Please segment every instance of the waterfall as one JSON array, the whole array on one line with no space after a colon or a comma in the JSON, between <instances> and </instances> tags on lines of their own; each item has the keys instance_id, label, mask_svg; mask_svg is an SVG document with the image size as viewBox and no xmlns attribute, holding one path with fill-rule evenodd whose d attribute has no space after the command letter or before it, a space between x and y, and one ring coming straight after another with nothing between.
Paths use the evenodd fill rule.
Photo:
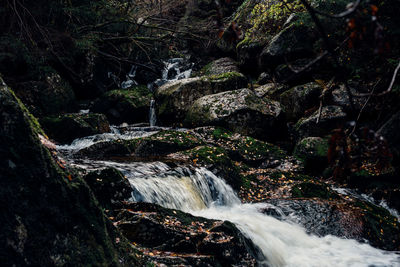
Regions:
<instances>
[{"instance_id":1,"label":"waterfall","mask_svg":"<svg viewBox=\"0 0 400 267\"><path fill-rule=\"evenodd\" d=\"M168 208L178 209L199 216L211 219L228 220L235 224L242 233L252 240L254 244L258 246L267 260L258 264L262 266L282 267L287 266L305 267L344 266L369 266L379 267L400 266L400 256L394 252L384 251L351 239L345 239L330 235L320 237L308 234L305 228L298 224L297 220L281 212L279 219L261 212L268 209L282 210L283 206L279 200L273 203L242 204L232 188L221 179L205 168L183 167L172 168L161 162L124 162L98 161L87 159L69 159L66 152L75 151L94 143L119 138L130 138L149 135L157 132L158 127L140 127L121 126L112 128L113 133L92 136L78 139L68 146L58 146L59 151L67 156L67 161L74 167L83 168L89 171L109 167L117 168L126 176L133 188L132 200L155 203Z\"/></svg>"},{"instance_id":2,"label":"waterfall","mask_svg":"<svg viewBox=\"0 0 400 267\"><path fill-rule=\"evenodd\" d=\"M351 239L344 239L329 235L322 237L307 234L304 228L291 222L282 221L259 211L272 204L261 203L257 204L241 204L231 187L223 180L204 168L197 168L193 170L186 168L169 169L165 164L163 171L149 171L144 174L131 174L128 169L123 170L128 178L134 190L133 197L134 201L152 202L168 208L180 209L194 215L213 219L228 220L232 222L261 249L267 261L259 264L261 265L277 267L284 266L308 267L335 266L382 266L399 266L400 258L396 253L377 249L367 244L363 244Z\"/></svg>"},{"instance_id":3,"label":"waterfall","mask_svg":"<svg viewBox=\"0 0 400 267\"><path fill-rule=\"evenodd\" d=\"M149 118L149 122L151 127L157 126L156 125L156 113L155 104L155 100L152 99L150 103Z\"/></svg>"}]
</instances>

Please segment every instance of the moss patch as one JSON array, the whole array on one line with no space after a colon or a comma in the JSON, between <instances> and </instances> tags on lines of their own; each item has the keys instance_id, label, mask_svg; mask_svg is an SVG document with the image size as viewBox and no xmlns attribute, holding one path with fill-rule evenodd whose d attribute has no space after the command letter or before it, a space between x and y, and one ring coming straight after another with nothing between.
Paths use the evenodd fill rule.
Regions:
<instances>
[{"instance_id":1,"label":"moss patch","mask_svg":"<svg viewBox=\"0 0 400 267\"><path fill-rule=\"evenodd\" d=\"M316 183L312 182L304 182L294 186L291 191L292 195L292 197L299 198L315 198L313 197L324 199L334 199L338 198L338 195L332 191L329 187L323 184Z\"/></svg>"}]
</instances>

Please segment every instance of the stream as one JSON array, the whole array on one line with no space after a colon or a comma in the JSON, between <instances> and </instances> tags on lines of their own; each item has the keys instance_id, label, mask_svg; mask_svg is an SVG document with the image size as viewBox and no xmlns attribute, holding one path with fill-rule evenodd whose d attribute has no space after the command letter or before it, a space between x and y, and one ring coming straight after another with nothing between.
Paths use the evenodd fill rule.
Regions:
<instances>
[{"instance_id":1,"label":"stream","mask_svg":"<svg viewBox=\"0 0 400 267\"><path fill-rule=\"evenodd\" d=\"M58 146L59 152L68 163L76 167L88 170L94 170L109 167L117 168L127 177L134 191L131 201L156 203L164 207L181 210L205 218L231 221L248 237L259 247L266 259L259 262L259 266L308 266L347 266L351 267L364 266L400 266L400 254L377 249L365 243L361 243L351 239L344 239L332 235L318 236L307 233L296 214L276 216L268 215L260 211L272 208L279 211L285 208L280 202L251 204L242 204L233 189L222 179L206 169L190 166L171 167L162 162L119 162L83 159L73 157L74 152L98 142L120 139L130 139L147 136L155 133L163 128L157 127L134 127L125 125L121 127L112 127L112 133L98 135L77 139L70 145ZM350 194L350 191L336 190L340 193Z\"/></svg>"}]
</instances>

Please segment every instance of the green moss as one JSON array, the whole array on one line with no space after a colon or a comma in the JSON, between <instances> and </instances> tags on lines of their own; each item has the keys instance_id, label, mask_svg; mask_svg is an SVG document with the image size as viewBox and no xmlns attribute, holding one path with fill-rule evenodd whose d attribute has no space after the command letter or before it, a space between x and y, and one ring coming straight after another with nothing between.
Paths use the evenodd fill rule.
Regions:
<instances>
[{"instance_id":1,"label":"green moss","mask_svg":"<svg viewBox=\"0 0 400 267\"><path fill-rule=\"evenodd\" d=\"M330 190L326 185L316 183L312 182L304 182L296 185L291 189L292 197L301 198L313 198L315 197L323 199L333 199L338 198L338 195Z\"/></svg>"},{"instance_id":2,"label":"green moss","mask_svg":"<svg viewBox=\"0 0 400 267\"><path fill-rule=\"evenodd\" d=\"M241 47L246 46L252 43L253 42L254 42L251 37L246 36L245 38L236 45L236 48L238 51Z\"/></svg>"},{"instance_id":3,"label":"green moss","mask_svg":"<svg viewBox=\"0 0 400 267\"><path fill-rule=\"evenodd\" d=\"M27 117L27 120L32 128L36 134L40 134L46 137L47 137L43 130L42 130L41 126L39 122L29 111L26 107L10 88L8 88L11 93L16 100L19 106ZM1 76L0 79L0 86L2 82Z\"/></svg>"},{"instance_id":4,"label":"green moss","mask_svg":"<svg viewBox=\"0 0 400 267\"><path fill-rule=\"evenodd\" d=\"M150 100L152 96L152 94L146 86L142 85L138 86L137 86L127 89L123 89L113 90L105 94L106 97L121 99L121 101L127 101L133 105L136 106L148 106Z\"/></svg>"},{"instance_id":5,"label":"green moss","mask_svg":"<svg viewBox=\"0 0 400 267\"><path fill-rule=\"evenodd\" d=\"M156 134L149 137L144 138L144 139L149 140L158 140L176 144L179 146L191 147L196 146L202 144L202 141L201 141L197 138L191 134L187 132L168 130L164 131L161 131Z\"/></svg>"},{"instance_id":6,"label":"green moss","mask_svg":"<svg viewBox=\"0 0 400 267\"><path fill-rule=\"evenodd\" d=\"M277 147L271 144L255 139L251 137L244 137L246 138L242 139L237 148L240 154L252 159L259 159L267 157L270 157L276 159L282 159L286 157L286 155L284 151Z\"/></svg>"},{"instance_id":7,"label":"green moss","mask_svg":"<svg viewBox=\"0 0 400 267\"><path fill-rule=\"evenodd\" d=\"M390 250L396 250L400 245L400 225L397 219L393 216L385 209L367 202L363 202L358 200L354 203L356 207L360 208L363 214L364 226L365 230L364 231L367 236L369 241L374 245Z\"/></svg>"},{"instance_id":8,"label":"green moss","mask_svg":"<svg viewBox=\"0 0 400 267\"><path fill-rule=\"evenodd\" d=\"M212 75L205 77L211 81L218 81L227 79L227 80L235 78L239 78L243 75L237 72L227 72L217 75Z\"/></svg>"},{"instance_id":9,"label":"green moss","mask_svg":"<svg viewBox=\"0 0 400 267\"><path fill-rule=\"evenodd\" d=\"M219 127L218 127L213 130L212 135L215 140L220 140L220 139L224 140L228 140L231 139L233 133L223 128Z\"/></svg>"},{"instance_id":10,"label":"green moss","mask_svg":"<svg viewBox=\"0 0 400 267\"><path fill-rule=\"evenodd\" d=\"M210 62L201 69L200 72L201 75L210 75L210 71L213 64L213 62Z\"/></svg>"}]
</instances>

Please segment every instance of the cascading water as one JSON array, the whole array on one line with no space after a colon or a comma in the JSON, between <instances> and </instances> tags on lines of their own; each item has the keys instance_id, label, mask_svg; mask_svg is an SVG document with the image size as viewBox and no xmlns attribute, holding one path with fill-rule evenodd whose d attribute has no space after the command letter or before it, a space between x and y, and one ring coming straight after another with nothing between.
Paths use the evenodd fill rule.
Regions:
<instances>
[{"instance_id":1,"label":"cascading water","mask_svg":"<svg viewBox=\"0 0 400 267\"><path fill-rule=\"evenodd\" d=\"M149 121L150 127L152 127L156 126L157 119L156 118L155 100L152 99L150 103L149 117Z\"/></svg>"},{"instance_id":2,"label":"cascading water","mask_svg":"<svg viewBox=\"0 0 400 267\"><path fill-rule=\"evenodd\" d=\"M161 162L145 163L141 162L127 163L120 163L108 161L101 161L81 160L77 166L91 170L107 167L114 167L120 170L129 180L134 191L131 200L156 203L167 208L179 209L194 215L212 219L227 220L233 223L260 248L267 260L260 262L260 266L305 266L309 267L316 266L373 266L377 267L400 266L400 256L394 252L383 251L350 239L344 239L330 235L319 237L307 234L306 230L301 226L296 224L294 220L280 216L280 220L259 211L272 208L270 203L242 204L231 187L223 180L204 168L180 167L172 168ZM70 145L69 150L76 150L78 147ZM119 129L115 129L115 135L121 134ZM80 139L73 142L78 144ZM277 206L277 211L281 208Z\"/></svg>"},{"instance_id":3,"label":"cascading water","mask_svg":"<svg viewBox=\"0 0 400 267\"><path fill-rule=\"evenodd\" d=\"M319 237L307 234L304 228L298 225L276 219L274 217L263 214L259 211L271 204L241 204L231 187L222 180L206 169L200 168L192 172L188 169L182 169L170 171L165 174L149 173L139 176L127 175L135 192L133 197L134 201L152 202L168 208L179 209L200 216L212 219L227 220L232 222L260 248L268 261L260 264L271 266L399 266L400 257L396 254L376 249L367 244L361 244L354 240L344 239L332 236Z\"/></svg>"}]
</instances>

